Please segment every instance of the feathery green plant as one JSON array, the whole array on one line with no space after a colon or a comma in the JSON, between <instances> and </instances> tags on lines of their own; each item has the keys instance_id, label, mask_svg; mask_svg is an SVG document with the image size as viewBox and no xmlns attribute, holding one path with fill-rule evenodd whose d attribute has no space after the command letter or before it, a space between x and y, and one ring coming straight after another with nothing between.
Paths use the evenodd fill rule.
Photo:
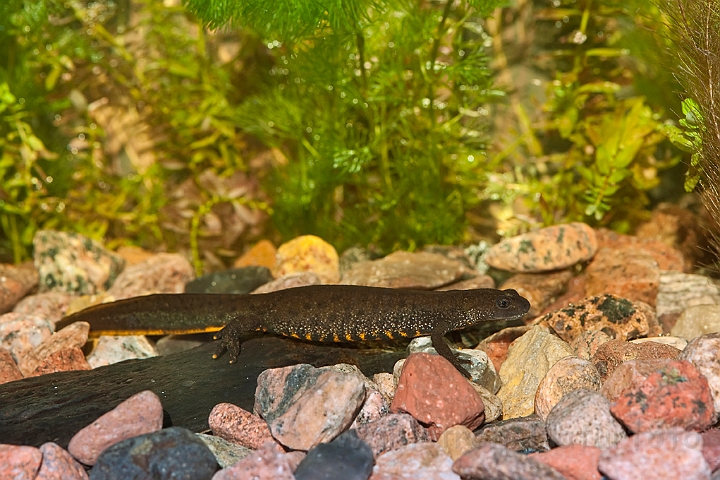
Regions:
<instances>
[{"instance_id":1,"label":"feathery green plant","mask_svg":"<svg viewBox=\"0 0 720 480\"><path fill-rule=\"evenodd\" d=\"M310 232L331 240L340 248L355 244L374 244L384 249L411 248L428 243L458 242L466 231L465 211L478 203L487 173L500 167L485 155L487 102L503 94L493 88L484 48L488 37L481 25L481 17L503 1L424 2L352 0L326 3L313 0L288 0L268 10L266 2L246 1L186 0L188 7L211 26L230 25L251 26L264 38L276 61L263 80L267 88L240 104L239 120L244 130L283 152L288 163L277 167L270 179L275 225L285 238Z\"/></svg>"}]
</instances>

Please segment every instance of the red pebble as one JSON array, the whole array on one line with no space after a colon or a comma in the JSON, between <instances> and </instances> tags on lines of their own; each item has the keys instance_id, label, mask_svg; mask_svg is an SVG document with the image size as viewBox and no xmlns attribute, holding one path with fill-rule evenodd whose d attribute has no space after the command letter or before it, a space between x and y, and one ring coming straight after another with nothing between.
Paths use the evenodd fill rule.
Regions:
<instances>
[{"instance_id":1,"label":"red pebble","mask_svg":"<svg viewBox=\"0 0 720 480\"><path fill-rule=\"evenodd\" d=\"M530 454L529 456L553 468L565 476L569 480L601 480L601 476L598 470L598 463L602 450L598 447L573 444L574 445L561 446L545 452L535 453Z\"/></svg>"},{"instance_id":2,"label":"red pebble","mask_svg":"<svg viewBox=\"0 0 720 480\"><path fill-rule=\"evenodd\" d=\"M208 421L210 427L215 435L228 441L254 450L259 449L266 441L275 442L271 434L267 424L263 419L239 407L229 403L220 403L215 406L210 413ZM282 447L278 447L282 452Z\"/></svg>"},{"instance_id":3,"label":"red pebble","mask_svg":"<svg viewBox=\"0 0 720 480\"><path fill-rule=\"evenodd\" d=\"M464 425L473 431L484 422L484 405L479 395L464 376L447 360L441 356L424 353L416 353L410 355L404 365L398 384L396 393L390 408L391 413L408 413L421 423L427 425L430 438L436 440L447 429L456 425Z\"/></svg>"},{"instance_id":4,"label":"red pebble","mask_svg":"<svg viewBox=\"0 0 720 480\"><path fill-rule=\"evenodd\" d=\"M32 480L34 479L42 461L42 453L35 447L0 444L0 479L27 480Z\"/></svg>"},{"instance_id":5,"label":"red pebble","mask_svg":"<svg viewBox=\"0 0 720 480\"><path fill-rule=\"evenodd\" d=\"M688 361L670 361L663 367L649 375L644 382L627 388L611 407L611 413L629 429L635 433L664 428L680 427L686 430L702 431L713 423L714 411L712 395L706 378Z\"/></svg>"}]
</instances>

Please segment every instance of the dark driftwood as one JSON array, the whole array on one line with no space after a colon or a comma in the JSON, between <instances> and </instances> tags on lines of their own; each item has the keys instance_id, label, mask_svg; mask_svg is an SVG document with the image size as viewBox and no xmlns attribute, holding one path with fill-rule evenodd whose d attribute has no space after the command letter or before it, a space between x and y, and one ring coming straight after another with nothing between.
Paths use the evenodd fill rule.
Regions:
<instances>
[{"instance_id":1,"label":"dark driftwood","mask_svg":"<svg viewBox=\"0 0 720 480\"><path fill-rule=\"evenodd\" d=\"M196 432L206 431L208 414L216 403L229 402L251 411L253 407L257 376L265 369L303 363L319 366L341 363L355 364L367 375L385 371L390 372L395 361L404 353L311 344L272 337L262 337L245 342L237 364L229 365L226 355L217 360L210 358L216 346L213 342L188 351L145 360L133 360L88 371L64 372L36 377L0 385L0 443L38 446L50 440L66 448L71 437L79 430L132 395L144 390L152 390L160 397L165 413L164 426L181 426Z\"/></svg>"}]
</instances>

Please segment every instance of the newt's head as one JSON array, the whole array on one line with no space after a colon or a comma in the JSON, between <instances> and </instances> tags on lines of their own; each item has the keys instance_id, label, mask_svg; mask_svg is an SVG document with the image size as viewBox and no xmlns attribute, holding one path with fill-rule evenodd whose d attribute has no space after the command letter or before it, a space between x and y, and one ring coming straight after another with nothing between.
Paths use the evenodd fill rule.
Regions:
<instances>
[{"instance_id":1,"label":"newt's head","mask_svg":"<svg viewBox=\"0 0 720 480\"><path fill-rule=\"evenodd\" d=\"M530 308L530 302L512 289L503 290L491 289L478 289L476 290L468 290L463 302L464 318L465 326L482 322L505 320L511 320L519 318L526 314ZM455 327L461 328L462 324Z\"/></svg>"}]
</instances>

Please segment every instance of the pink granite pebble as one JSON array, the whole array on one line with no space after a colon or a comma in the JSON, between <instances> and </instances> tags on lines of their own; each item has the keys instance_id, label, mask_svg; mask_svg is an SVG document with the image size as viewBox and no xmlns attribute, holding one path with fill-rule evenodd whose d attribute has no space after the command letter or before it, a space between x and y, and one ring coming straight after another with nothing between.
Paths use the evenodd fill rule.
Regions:
<instances>
[{"instance_id":1,"label":"pink granite pebble","mask_svg":"<svg viewBox=\"0 0 720 480\"><path fill-rule=\"evenodd\" d=\"M706 378L688 361L670 361L665 366L649 375L641 385L630 385L611 407L612 414L622 422L630 431L637 433L662 428L679 427L690 430L702 431L711 425L714 420L713 398Z\"/></svg>"},{"instance_id":2,"label":"pink granite pebble","mask_svg":"<svg viewBox=\"0 0 720 480\"><path fill-rule=\"evenodd\" d=\"M258 450L228 468L223 469L215 473L211 480L295 480L291 467L286 454L278 452L276 442L267 442Z\"/></svg>"},{"instance_id":3,"label":"pink granite pebble","mask_svg":"<svg viewBox=\"0 0 720 480\"><path fill-rule=\"evenodd\" d=\"M656 300L660 282L660 270L657 263L650 255L631 250L614 250L601 247L585 271L587 277L586 292L588 296L610 293L633 301L643 301L654 307Z\"/></svg>"},{"instance_id":4,"label":"pink granite pebble","mask_svg":"<svg viewBox=\"0 0 720 480\"><path fill-rule=\"evenodd\" d=\"M52 373L66 371L91 370L91 366L88 363L81 349L75 346L52 353L44 359L28 377L32 377Z\"/></svg>"},{"instance_id":5,"label":"pink granite pebble","mask_svg":"<svg viewBox=\"0 0 720 480\"><path fill-rule=\"evenodd\" d=\"M398 449L387 452L379 456L376 460L376 464L373 468L373 473L369 480L398 480L402 479L427 480L460 480L459 476L452 471L452 460L442 447L435 443L429 442L425 443L416 443L404 446Z\"/></svg>"},{"instance_id":6,"label":"pink granite pebble","mask_svg":"<svg viewBox=\"0 0 720 480\"><path fill-rule=\"evenodd\" d=\"M139 264L126 267L119 275L108 292L112 297L118 300L151 293L183 293L185 284L195 277L194 269L188 260L181 254L161 253L152 256Z\"/></svg>"},{"instance_id":7,"label":"pink granite pebble","mask_svg":"<svg viewBox=\"0 0 720 480\"><path fill-rule=\"evenodd\" d=\"M465 480L507 479L518 480L565 480L565 477L556 470L548 465L526 455L514 452L499 444L484 442L455 461L453 465L453 471L461 476Z\"/></svg>"},{"instance_id":8,"label":"pink granite pebble","mask_svg":"<svg viewBox=\"0 0 720 480\"><path fill-rule=\"evenodd\" d=\"M68 326L57 332L41 344L27 352L23 357L19 359L18 366L25 376L30 375L51 355L61 350L75 347L82 348L87 341L90 325L86 322L76 322Z\"/></svg>"},{"instance_id":9,"label":"pink granite pebble","mask_svg":"<svg viewBox=\"0 0 720 480\"><path fill-rule=\"evenodd\" d=\"M489 250L485 258L488 265L498 269L519 272L539 272L555 270L566 268L593 257L597 249L597 241L594 229L583 223L571 223L543 228L536 231L506 239L495 245Z\"/></svg>"},{"instance_id":10,"label":"pink granite pebble","mask_svg":"<svg viewBox=\"0 0 720 480\"><path fill-rule=\"evenodd\" d=\"M38 273L30 261L17 266L8 264L0 264L0 313L4 313L12 309L17 302L21 299L38 284Z\"/></svg>"},{"instance_id":11,"label":"pink granite pebble","mask_svg":"<svg viewBox=\"0 0 720 480\"><path fill-rule=\"evenodd\" d=\"M567 480L601 480L601 476L598 470L598 464L602 449L595 447L575 444L555 448L546 452L532 453L528 456L547 465L548 465L564 475Z\"/></svg>"},{"instance_id":12,"label":"pink granite pebble","mask_svg":"<svg viewBox=\"0 0 720 480\"><path fill-rule=\"evenodd\" d=\"M702 433L703 445L702 451L705 459L713 472L720 469L720 428L712 428Z\"/></svg>"},{"instance_id":13,"label":"pink granite pebble","mask_svg":"<svg viewBox=\"0 0 720 480\"><path fill-rule=\"evenodd\" d=\"M0 346L9 350L16 362L28 352L48 339L52 336L54 328L53 324L47 320L39 316L32 314L26 315L14 312L11 312L0 316Z\"/></svg>"},{"instance_id":14,"label":"pink granite pebble","mask_svg":"<svg viewBox=\"0 0 720 480\"><path fill-rule=\"evenodd\" d=\"M22 315L36 315L49 321L54 325L63 317L70 303L77 296L64 292L54 292L48 292L40 293L26 297L16 304L12 312Z\"/></svg>"},{"instance_id":15,"label":"pink granite pebble","mask_svg":"<svg viewBox=\"0 0 720 480\"><path fill-rule=\"evenodd\" d=\"M693 432L686 432L679 428L663 430L652 430L632 436L624 440L614 447L603 450L599 462L599 470L612 480L633 480L642 479L665 480L709 480L711 472L709 467L702 454L702 439L699 433Z\"/></svg>"},{"instance_id":16,"label":"pink granite pebble","mask_svg":"<svg viewBox=\"0 0 720 480\"><path fill-rule=\"evenodd\" d=\"M18 380L23 378L22 374L9 351L1 346L0 349L0 384L3 384L12 381Z\"/></svg>"},{"instance_id":17,"label":"pink granite pebble","mask_svg":"<svg viewBox=\"0 0 720 480\"><path fill-rule=\"evenodd\" d=\"M364 377L358 373L342 373L330 367L317 369L309 365L301 364L289 367L265 370L258 378L255 396L255 411L267 422L273 437L283 445L291 449L308 450L323 442L328 442L348 428L361 407L365 397Z\"/></svg>"},{"instance_id":18,"label":"pink granite pebble","mask_svg":"<svg viewBox=\"0 0 720 480\"><path fill-rule=\"evenodd\" d=\"M88 476L82 466L64 449L55 443L51 442L47 442L40 447L40 452L42 452L42 463L35 480L87 480Z\"/></svg>"},{"instance_id":19,"label":"pink granite pebble","mask_svg":"<svg viewBox=\"0 0 720 480\"><path fill-rule=\"evenodd\" d=\"M25 480L33 480L36 476L41 464L42 458L42 453L35 447L0 444L0 479Z\"/></svg>"},{"instance_id":20,"label":"pink granite pebble","mask_svg":"<svg viewBox=\"0 0 720 480\"><path fill-rule=\"evenodd\" d=\"M455 425L464 425L473 430L480 426L484 420L484 402L463 375L447 360L441 356L424 353L416 353L408 356L401 374L394 399L390 407L391 413L408 413L422 423L428 426L428 432L432 440L437 440L444 430Z\"/></svg>"},{"instance_id":21,"label":"pink granite pebble","mask_svg":"<svg viewBox=\"0 0 720 480\"><path fill-rule=\"evenodd\" d=\"M220 403L215 406L210 413L208 422L213 434L228 441L254 450L259 448L267 442L275 442L265 421L258 416L230 403Z\"/></svg>"},{"instance_id":22,"label":"pink granite pebble","mask_svg":"<svg viewBox=\"0 0 720 480\"><path fill-rule=\"evenodd\" d=\"M359 438L367 443L371 448L375 457L376 457L388 451L397 449L405 445L413 443L425 442L430 441L426 429L418 423L418 421L408 414L390 414L376 421L357 427L357 434Z\"/></svg>"},{"instance_id":23,"label":"pink granite pebble","mask_svg":"<svg viewBox=\"0 0 720 480\"><path fill-rule=\"evenodd\" d=\"M87 465L94 465L99 455L107 448L125 439L161 430L163 418L163 412L160 400L153 392L146 390L132 396L121 403L116 407L76 433L69 442L68 451L78 460Z\"/></svg>"}]
</instances>

